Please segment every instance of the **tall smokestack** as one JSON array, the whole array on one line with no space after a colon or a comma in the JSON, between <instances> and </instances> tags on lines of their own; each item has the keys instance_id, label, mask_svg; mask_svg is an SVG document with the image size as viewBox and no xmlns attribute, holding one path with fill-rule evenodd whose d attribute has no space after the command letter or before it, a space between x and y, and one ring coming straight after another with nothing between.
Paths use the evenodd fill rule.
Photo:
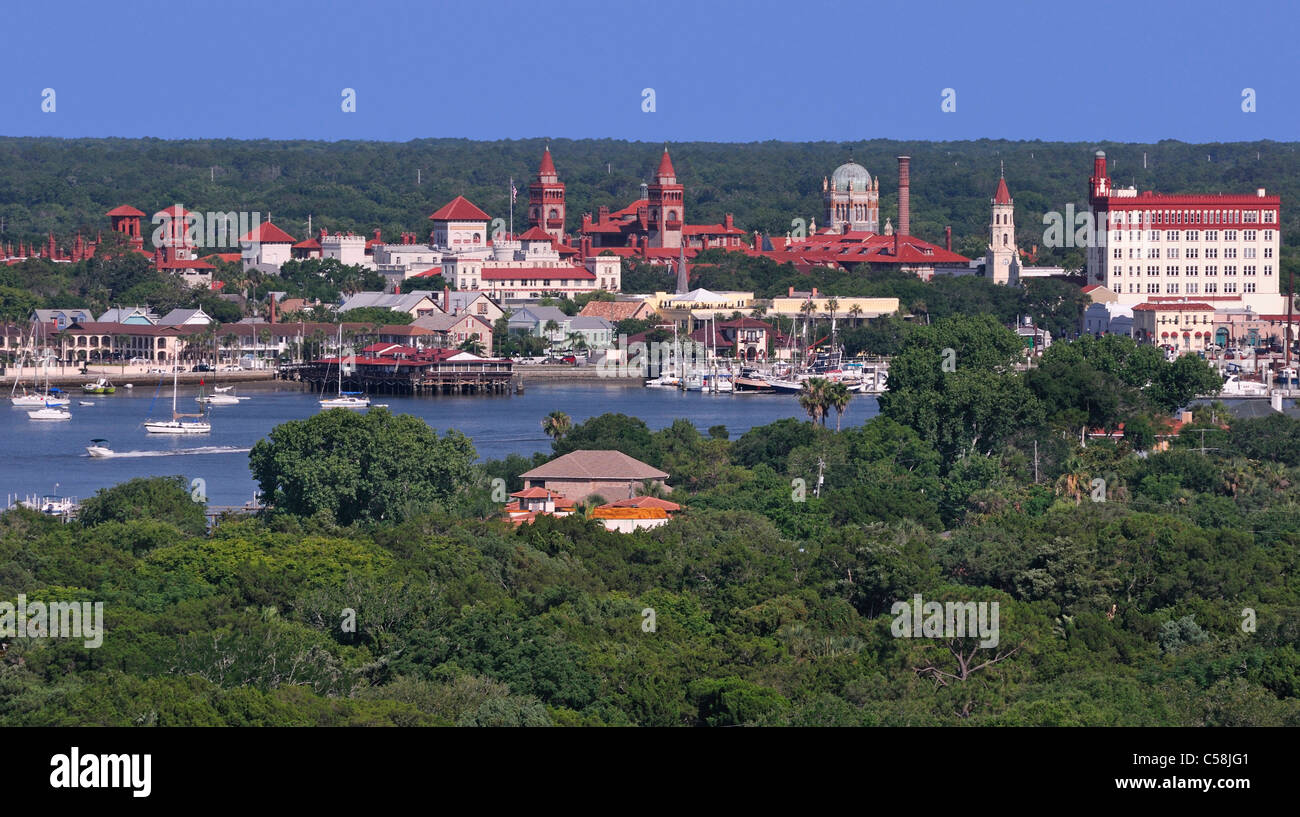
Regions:
<instances>
[{"instance_id":1,"label":"tall smokestack","mask_svg":"<svg viewBox=\"0 0 1300 817\"><path fill-rule=\"evenodd\" d=\"M274 293L270 294L269 322L274 325L277 321L277 310L276 297Z\"/></svg>"},{"instance_id":2,"label":"tall smokestack","mask_svg":"<svg viewBox=\"0 0 1300 817\"><path fill-rule=\"evenodd\" d=\"M899 224L896 233L904 236L910 235L910 156L898 156L899 172Z\"/></svg>"},{"instance_id":3,"label":"tall smokestack","mask_svg":"<svg viewBox=\"0 0 1300 817\"><path fill-rule=\"evenodd\" d=\"M945 226L945 244L947 252L952 252L952 230L951 226Z\"/></svg>"}]
</instances>

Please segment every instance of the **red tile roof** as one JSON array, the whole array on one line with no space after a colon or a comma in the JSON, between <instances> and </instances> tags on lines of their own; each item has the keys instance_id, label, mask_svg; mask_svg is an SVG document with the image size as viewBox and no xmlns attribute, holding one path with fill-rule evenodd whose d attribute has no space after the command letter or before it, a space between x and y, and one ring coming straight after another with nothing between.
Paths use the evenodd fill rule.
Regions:
<instances>
[{"instance_id":1,"label":"red tile roof","mask_svg":"<svg viewBox=\"0 0 1300 817\"><path fill-rule=\"evenodd\" d=\"M664 176L675 177L675 172L666 145L656 172L656 176Z\"/></svg>"},{"instance_id":2,"label":"red tile roof","mask_svg":"<svg viewBox=\"0 0 1300 817\"><path fill-rule=\"evenodd\" d=\"M295 243L296 239L291 235L271 222L267 221L260 224L258 228L241 237L240 242L277 243Z\"/></svg>"},{"instance_id":3,"label":"red tile roof","mask_svg":"<svg viewBox=\"0 0 1300 817\"><path fill-rule=\"evenodd\" d=\"M553 242L553 237L539 227L535 226L519 236L517 240L524 241L542 241Z\"/></svg>"},{"instance_id":4,"label":"red tile roof","mask_svg":"<svg viewBox=\"0 0 1300 817\"><path fill-rule=\"evenodd\" d=\"M458 196L430 216L430 220L447 221L489 221L491 217L463 196Z\"/></svg>"},{"instance_id":5,"label":"red tile roof","mask_svg":"<svg viewBox=\"0 0 1300 817\"><path fill-rule=\"evenodd\" d=\"M603 508L657 508L672 512L680 511L682 506L676 503L663 499L647 496L639 496L608 503L598 507Z\"/></svg>"},{"instance_id":6,"label":"red tile roof","mask_svg":"<svg viewBox=\"0 0 1300 817\"><path fill-rule=\"evenodd\" d=\"M994 199L994 203L1002 205L1011 204L1011 198L1004 177L1000 177L998 187Z\"/></svg>"},{"instance_id":7,"label":"red tile roof","mask_svg":"<svg viewBox=\"0 0 1300 817\"><path fill-rule=\"evenodd\" d=\"M185 210L181 205L177 204L159 211L154 214L154 218L162 217L174 219L183 217L189 214L190 211Z\"/></svg>"},{"instance_id":8,"label":"red tile roof","mask_svg":"<svg viewBox=\"0 0 1300 817\"><path fill-rule=\"evenodd\" d=\"M107 212L106 215L110 217L124 216L133 217L144 217L145 213L135 208L128 205L121 205Z\"/></svg>"},{"instance_id":9,"label":"red tile roof","mask_svg":"<svg viewBox=\"0 0 1300 817\"><path fill-rule=\"evenodd\" d=\"M321 246L317 238L310 238L293 245L293 249L321 249Z\"/></svg>"},{"instance_id":10,"label":"red tile roof","mask_svg":"<svg viewBox=\"0 0 1300 817\"><path fill-rule=\"evenodd\" d=\"M555 175L557 172L548 147L547 147L544 152L539 168L538 175Z\"/></svg>"}]
</instances>

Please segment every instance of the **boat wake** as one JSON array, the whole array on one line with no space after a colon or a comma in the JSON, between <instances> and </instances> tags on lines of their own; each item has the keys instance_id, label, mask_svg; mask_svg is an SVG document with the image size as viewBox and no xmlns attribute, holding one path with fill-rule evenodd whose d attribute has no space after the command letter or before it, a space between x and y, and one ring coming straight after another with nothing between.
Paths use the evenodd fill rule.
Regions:
<instances>
[{"instance_id":1,"label":"boat wake","mask_svg":"<svg viewBox=\"0 0 1300 817\"><path fill-rule=\"evenodd\" d=\"M146 450L113 452L105 456L101 456L96 458L130 458L159 457L183 455L247 453L252 449L229 446L203 446L200 447L170 450Z\"/></svg>"}]
</instances>

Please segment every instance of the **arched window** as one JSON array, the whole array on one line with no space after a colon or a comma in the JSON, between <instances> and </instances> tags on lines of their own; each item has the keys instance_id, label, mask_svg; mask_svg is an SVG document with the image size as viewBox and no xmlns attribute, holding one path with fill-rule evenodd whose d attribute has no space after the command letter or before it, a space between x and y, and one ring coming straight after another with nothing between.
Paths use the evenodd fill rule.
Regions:
<instances>
[{"instance_id":1,"label":"arched window","mask_svg":"<svg viewBox=\"0 0 1300 817\"><path fill-rule=\"evenodd\" d=\"M553 208L549 211L548 218L550 219L554 219L558 218L558 211Z\"/></svg>"}]
</instances>

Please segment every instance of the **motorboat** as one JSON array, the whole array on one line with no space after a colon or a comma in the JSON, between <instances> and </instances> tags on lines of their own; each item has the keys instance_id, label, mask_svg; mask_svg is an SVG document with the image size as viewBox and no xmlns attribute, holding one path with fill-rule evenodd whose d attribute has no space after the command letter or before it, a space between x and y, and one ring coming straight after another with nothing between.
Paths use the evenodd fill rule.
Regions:
<instances>
[{"instance_id":1,"label":"motorboat","mask_svg":"<svg viewBox=\"0 0 1300 817\"><path fill-rule=\"evenodd\" d=\"M112 457L115 453L111 450L108 440L97 438L91 440L91 444L85 447L89 456L93 458L105 458Z\"/></svg>"},{"instance_id":2,"label":"motorboat","mask_svg":"<svg viewBox=\"0 0 1300 817\"><path fill-rule=\"evenodd\" d=\"M94 401L83 401L78 401L79 406L93 406L95 405Z\"/></svg>"},{"instance_id":3,"label":"motorboat","mask_svg":"<svg viewBox=\"0 0 1300 817\"><path fill-rule=\"evenodd\" d=\"M84 393L89 394L111 394L115 392L115 388L109 381L100 376L95 382L83 384L82 388Z\"/></svg>"},{"instance_id":4,"label":"motorboat","mask_svg":"<svg viewBox=\"0 0 1300 817\"><path fill-rule=\"evenodd\" d=\"M202 395L195 398L197 402L211 406L232 405L237 405L240 401L251 399L247 397L242 397L231 393L231 387L219 387L214 389L215 393L206 397Z\"/></svg>"},{"instance_id":5,"label":"motorboat","mask_svg":"<svg viewBox=\"0 0 1300 817\"><path fill-rule=\"evenodd\" d=\"M1221 397L1267 397L1269 393L1268 387L1262 382L1242 380L1238 374L1231 374L1226 377L1220 393Z\"/></svg>"}]
</instances>

